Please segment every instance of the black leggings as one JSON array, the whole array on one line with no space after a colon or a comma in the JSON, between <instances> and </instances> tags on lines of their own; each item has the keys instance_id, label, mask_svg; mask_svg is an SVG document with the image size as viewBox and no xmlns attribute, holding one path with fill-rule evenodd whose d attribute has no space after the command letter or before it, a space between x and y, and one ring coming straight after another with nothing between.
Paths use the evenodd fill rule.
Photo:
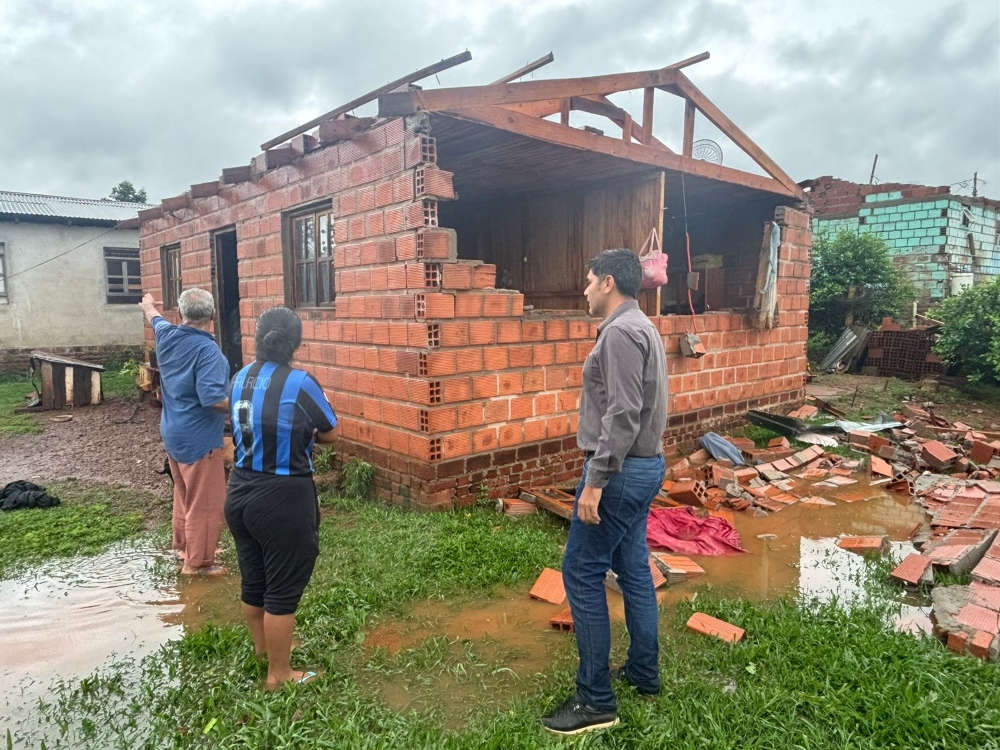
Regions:
<instances>
[{"instance_id":1,"label":"black leggings","mask_svg":"<svg viewBox=\"0 0 1000 750\"><path fill-rule=\"evenodd\" d=\"M234 468L230 477L224 511L227 523L235 541L241 576L241 600L248 605L263 608L268 614L285 615L294 613L312 573L319 550L318 541L319 510L313 476L284 476L250 471Z\"/></svg>"}]
</instances>

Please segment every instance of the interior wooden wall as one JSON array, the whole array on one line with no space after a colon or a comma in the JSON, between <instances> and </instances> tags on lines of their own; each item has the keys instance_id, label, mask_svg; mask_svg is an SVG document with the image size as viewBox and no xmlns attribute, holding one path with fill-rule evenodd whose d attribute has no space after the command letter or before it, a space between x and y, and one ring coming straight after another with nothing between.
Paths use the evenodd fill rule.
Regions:
<instances>
[{"instance_id":1,"label":"interior wooden wall","mask_svg":"<svg viewBox=\"0 0 1000 750\"><path fill-rule=\"evenodd\" d=\"M723 255L723 271L714 275L725 288L712 290L711 297L722 302L714 309L741 309L751 306L763 239L764 226L773 219L775 204L767 201L741 204L714 203L710 205L690 206L687 224L692 258L705 253ZM664 243L669 259L669 285L662 291L663 312L687 313L689 308L686 293L687 260L683 214L680 201L668 207L665 220L666 235ZM692 293L696 313L704 312L705 288ZM702 273L702 283L707 278ZM714 283L710 275L708 283Z\"/></svg>"},{"instance_id":2,"label":"interior wooden wall","mask_svg":"<svg viewBox=\"0 0 1000 750\"><path fill-rule=\"evenodd\" d=\"M538 309L585 310L583 295L587 261L607 248L624 247L638 251L654 226L662 230L663 177L661 173L650 178L575 192L564 192L518 199L466 202L462 200L440 206L440 224L457 230L459 257L497 264L497 287L521 290L525 295L525 304ZM648 314L655 314L655 293L643 293L641 303Z\"/></svg>"}]
</instances>

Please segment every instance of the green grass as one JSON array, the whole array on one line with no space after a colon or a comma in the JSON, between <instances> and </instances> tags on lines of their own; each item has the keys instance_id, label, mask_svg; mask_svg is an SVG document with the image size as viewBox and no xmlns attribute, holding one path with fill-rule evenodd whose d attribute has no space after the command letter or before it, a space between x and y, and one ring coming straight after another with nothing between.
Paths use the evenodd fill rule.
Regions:
<instances>
[{"instance_id":1,"label":"green grass","mask_svg":"<svg viewBox=\"0 0 1000 750\"><path fill-rule=\"evenodd\" d=\"M123 372L120 368L109 368L102 374L102 388L105 399L122 398L135 401L138 397L138 392L135 375Z\"/></svg>"},{"instance_id":2,"label":"green grass","mask_svg":"<svg viewBox=\"0 0 1000 750\"><path fill-rule=\"evenodd\" d=\"M49 746L144 748L503 748L593 747L614 748L995 748L1000 727L1000 668L951 654L936 641L893 632L886 624L895 605L885 597L885 563L870 562L870 598L845 610L836 604L750 603L702 591L694 603L684 602L662 614L661 662L664 695L648 703L627 688L618 689L622 726L594 737L562 741L541 731L538 717L572 692L575 664L572 636L555 637L556 657L537 674L514 678L503 669L511 655L485 641L448 639L439 634L394 655L358 645L374 618L407 611L414 602L433 596L458 601L531 580L543 566L558 564L566 526L540 515L514 521L483 509L422 516L372 504L335 500L321 527L322 553L299 612L300 647L293 655L294 663L326 671L315 684L268 694L258 688L263 672L244 627L204 627L137 665L123 662L85 680L61 686L40 710ZM454 729L435 708L400 714L387 707L375 685L388 683L407 690L447 688L439 702L464 700L468 712ZM683 624L694 607L747 628L747 640L735 646L685 632ZM481 684L505 690L516 683L518 698L478 703ZM625 636L616 627L615 658L621 658Z\"/></svg>"},{"instance_id":3,"label":"green grass","mask_svg":"<svg viewBox=\"0 0 1000 750\"><path fill-rule=\"evenodd\" d=\"M33 387L27 377L3 376L0 380L0 435L7 434L16 435L40 433L43 429L34 416L30 414L15 414L14 409L26 405L29 400L24 397L33 391Z\"/></svg>"},{"instance_id":4,"label":"green grass","mask_svg":"<svg viewBox=\"0 0 1000 750\"><path fill-rule=\"evenodd\" d=\"M24 376L5 375L0 377L0 435L6 434L11 435L36 434L44 431L35 414L15 414L13 410L28 403L26 396L33 392L34 387L28 378ZM134 376L122 373L120 369L105 370L101 380L105 399L120 398L135 400L138 396Z\"/></svg>"},{"instance_id":5,"label":"green grass","mask_svg":"<svg viewBox=\"0 0 1000 750\"><path fill-rule=\"evenodd\" d=\"M152 526L168 515L168 504L153 495L136 490L83 483L73 480L42 484L51 494L61 499L62 504L57 507L0 512L0 580L16 575L34 564L57 558L101 553L112 543L138 535L144 528Z\"/></svg>"}]
</instances>

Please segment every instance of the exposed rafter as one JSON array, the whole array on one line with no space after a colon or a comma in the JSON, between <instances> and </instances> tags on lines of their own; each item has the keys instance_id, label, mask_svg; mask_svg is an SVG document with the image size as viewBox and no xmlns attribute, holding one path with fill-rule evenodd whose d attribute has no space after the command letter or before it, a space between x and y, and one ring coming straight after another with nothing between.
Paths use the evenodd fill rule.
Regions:
<instances>
[{"instance_id":1,"label":"exposed rafter","mask_svg":"<svg viewBox=\"0 0 1000 750\"><path fill-rule=\"evenodd\" d=\"M581 111L606 117L620 127L624 127L626 111L616 105L603 95L582 97L571 97L567 100L561 99L553 99L505 106L504 108L537 117L546 117L561 112L564 103L568 101L568 109L572 111ZM644 121L641 125L633 120L631 124L631 138L641 143L646 143L644 132L646 125ZM673 153L667 146L650 134L648 145L653 145Z\"/></svg>"},{"instance_id":2,"label":"exposed rafter","mask_svg":"<svg viewBox=\"0 0 1000 750\"><path fill-rule=\"evenodd\" d=\"M447 111L468 107L511 104L557 98L605 94L645 87L668 85L674 83L677 71L669 67L650 71L579 78L558 79L494 85L460 87L386 94L379 97L379 115L383 117L408 115L420 110L431 111Z\"/></svg>"},{"instance_id":3,"label":"exposed rafter","mask_svg":"<svg viewBox=\"0 0 1000 750\"><path fill-rule=\"evenodd\" d=\"M453 115L490 125L496 128L528 137L579 149L597 152L669 170L676 171L765 191L788 197L802 199L802 191L796 186L794 191L774 179L678 155L659 148L638 143L628 143L620 139L607 137L579 130L501 107L485 106L451 111Z\"/></svg>"},{"instance_id":4,"label":"exposed rafter","mask_svg":"<svg viewBox=\"0 0 1000 750\"><path fill-rule=\"evenodd\" d=\"M759 165L764 171L803 200L805 195L792 178L785 172L689 80L682 72L677 71L674 86L687 101L692 103L701 113ZM686 112L685 121L685 134L688 130ZM690 129L693 135L693 123Z\"/></svg>"},{"instance_id":5,"label":"exposed rafter","mask_svg":"<svg viewBox=\"0 0 1000 750\"><path fill-rule=\"evenodd\" d=\"M551 52L546 55L493 82L491 85L505 84L516 80L550 63L554 60L554 54Z\"/></svg>"},{"instance_id":6,"label":"exposed rafter","mask_svg":"<svg viewBox=\"0 0 1000 750\"><path fill-rule=\"evenodd\" d=\"M402 77L369 92L341 106L261 144L261 149L265 151L287 140L318 126L322 121L334 119L346 113L404 85L418 81L442 71L471 60L471 54L468 50Z\"/></svg>"}]
</instances>

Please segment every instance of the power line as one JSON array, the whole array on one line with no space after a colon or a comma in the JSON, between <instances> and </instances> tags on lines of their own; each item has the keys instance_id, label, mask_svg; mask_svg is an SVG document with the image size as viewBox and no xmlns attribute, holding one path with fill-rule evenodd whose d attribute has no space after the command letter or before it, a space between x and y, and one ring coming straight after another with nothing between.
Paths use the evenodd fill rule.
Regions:
<instances>
[{"instance_id":1,"label":"power line","mask_svg":"<svg viewBox=\"0 0 1000 750\"><path fill-rule=\"evenodd\" d=\"M117 230L117 227L112 227L105 232L87 240L72 248L20 271L6 276L7 280L21 275L62 257L84 246L96 241L109 234Z\"/></svg>"}]
</instances>

